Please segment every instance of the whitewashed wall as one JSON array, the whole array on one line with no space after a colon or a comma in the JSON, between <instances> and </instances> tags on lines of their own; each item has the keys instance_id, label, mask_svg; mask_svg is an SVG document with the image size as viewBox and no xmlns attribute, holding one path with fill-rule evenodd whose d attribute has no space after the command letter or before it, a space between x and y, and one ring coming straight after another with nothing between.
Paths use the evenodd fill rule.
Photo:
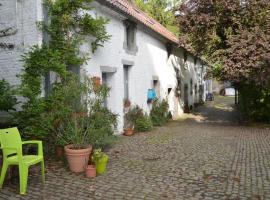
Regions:
<instances>
[{"instance_id":1,"label":"whitewashed wall","mask_svg":"<svg viewBox=\"0 0 270 200\"><path fill-rule=\"evenodd\" d=\"M42 0L26 0L21 1L15 0L1 0L0 11L0 79L5 79L11 84L16 86L20 84L20 80L15 76L21 73L23 63L21 61L21 55L29 49L33 45L42 43L42 33L37 29L36 22L43 20L42 3L41 5ZM6 113L0 113L0 117L2 116L6 116ZM6 34L2 33L8 30Z\"/></svg>"},{"instance_id":2,"label":"whitewashed wall","mask_svg":"<svg viewBox=\"0 0 270 200\"><path fill-rule=\"evenodd\" d=\"M43 20L43 15L41 1L43 0L28 0L24 1L12 0L1 0L0 11L0 44L2 44L0 47L0 79L5 79L14 85L18 85L20 82L16 75L19 74L22 68L22 63L20 62L21 56L28 48L36 44L41 44L42 40L42 33L37 29L36 22ZM11 30L7 36L1 35L2 31L8 28ZM3 47L3 45L7 45L13 48Z\"/></svg>"},{"instance_id":3,"label":"whitewashed wall","mask_svg":"<svg viewBox=\"0 0 270 200\"><path fill-rule=\"evenodd\" d=\"M144 27L138 25L136 36L138 51L135 55L128 54L123 47L123 45L125 38L125 27L123 23L125 17L118 14L108 8L94 2L95 11L98 15L107 17L111 20L107 26L107 32L112 36L109 42L105 43L104 47L97 50L91 57L87 64L83 67L83 71L91 76L97 76L101 77L102 73L101 66L105 66L118 69L110 75L109 86L111 87L110 96L108 100L108 107L114 112L119 114L119 122L118 131L121 132L123 128L123 105L124 91L123 68L123 64L127 63L131 63L129 82L130 99L133 104L137 104L149 113L150 107L147 103L147 90L152 88L153 76L159 77L160 87L160 94L161 98L167 99L170 105L170 109L173 113L173 117L176 118L183 113L183 97L179 98L180 99L175 98L175 89L177 84L175 68L179 68L182 73L182 83L189 83L190 79L193 78L193 91L195 83L198 83L199 88L199 77L194 65L193 57L190 55L187 60L188 66L187 70L184 69L183 50L179 49L175 49L169 58L166 48L164 39L158 38L146 31ZM195 93L189 96L189 100L190 106L198 102L198 97L194 97ZM86 44L82 49L85 51L89 51ZM169 95L168 93L168 88L173 88ZM196 68L201 64L198 60Z\"/></svg>"}]
</instances>

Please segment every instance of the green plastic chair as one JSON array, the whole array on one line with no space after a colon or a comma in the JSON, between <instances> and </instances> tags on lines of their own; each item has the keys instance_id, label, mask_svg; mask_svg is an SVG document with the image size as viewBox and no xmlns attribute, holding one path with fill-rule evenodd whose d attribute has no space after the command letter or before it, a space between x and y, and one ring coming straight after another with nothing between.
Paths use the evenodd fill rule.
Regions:
<instances>
[{"instance_id":1,"label":"green plastic chair","mask_svg":"<svg viewBox=\"0 0 270 200\"><path fill-rule=\"evenodd\" d=\"M41 169L43 185L45 182L45 173L43 153L42 141L22 141L21 138L20 134L17 128L10 128L8 129L0 129L0 146L3 152L3 164L0 179L0 189L2 189L3 184L7 170L10 164L11 165L18 165L19 169L20 185L20 194L26 194L28 175L28 170L29 166L39 163L41 163ZM38 155L23 155L22 152L22 145L26 145L24 144L37 144L38 146Z\"/></svg>"}]
</instances>

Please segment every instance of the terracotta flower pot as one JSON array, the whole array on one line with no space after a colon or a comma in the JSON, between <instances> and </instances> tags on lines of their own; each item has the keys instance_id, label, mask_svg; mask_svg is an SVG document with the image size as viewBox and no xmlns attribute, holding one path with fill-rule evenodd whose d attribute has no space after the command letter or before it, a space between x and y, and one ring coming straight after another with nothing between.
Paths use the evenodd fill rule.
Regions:
<instances>
[{"instance_id":1,"label":"terracotta flower pot","mask_svg":"<svg viewBox=\"0 0 270 200\"><path fill-rule=\"evenodd\" d=\"M134 134L134 130L131 128L127 129L124 129L124 135L126 136L130 136Z\"/></svg>"},{"instance_id":2,"label":"terracotta flower pot","mask_svg":"<svg viewBox=\"0 0 270 200\"><path fill-rule=\"evenodd\" d=\"M100 88L101 84L101 78L96 76L92 77L94 91L96 91Z\"/></svg>"},{"instance_id":3,"label":"terracotta flower pot","mask_svg":"<svg viewBox=\"0 0 270 200\"><path fill-rule=\"evenodd\" d=\"M96 169L94 165L87 165L85 169L85 173L86 177L91 178L92 178L96 177Z\"/></svg>"},{"instance_id":4,"label":"terracotta flower pot","mask_svg":"<svg viewBox=\"0 0 270 200\"><path fill-rule=\"evenodd\" d=\"M69 162L69 167L72 172L83 172L85 168L85 167L89 160L89 156L92 150L92 146L90 144L87 148L83 149L73 149L73 145L72 144L70 145L66 145L64 149L65 149L65 153L67 158L68 164Z\"/></svg>"}]
</instances>

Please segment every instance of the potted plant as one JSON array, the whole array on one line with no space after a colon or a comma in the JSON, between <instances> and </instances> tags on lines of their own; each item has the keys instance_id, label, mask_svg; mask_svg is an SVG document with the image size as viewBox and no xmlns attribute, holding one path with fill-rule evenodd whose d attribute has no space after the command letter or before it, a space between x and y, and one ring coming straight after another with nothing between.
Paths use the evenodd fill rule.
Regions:
<instances>
[{"instance_id":1,"label":"potted plant","mask_svg":"<svg viewBox=\"0 0 270 200\"><path fill-rule=\"evenodd\" d=\"M131 105L131 103L129 99L124 99L124 108L129 108Z\"/></svg>"},{"instance_id":2,"label":"potted plant","mask_svg":"<svg viewBox=\"0 0 270 200\"><path fill-rule=\"evenodd\" d=\"M97 91L101 86L101 79L102 78L96 76L92 77L92 82L94 91Z\"/></svg>"},{"instance_id":3,"label":"potted plant","mask_svg":"<svg viewBox=\"0 0 270 200\"><path fill-rule=\"evenodd\" d=\"M124 135L126 136L130 136L134 134L134 126L136 118L136 111L134 106L133 108L129 108L125 114L124 117Z\"/></svg>"},{"instance_id":4,"label":"potted plant","mask_svg":"<svg viewBox=\"0 0 270 200\"><path fill-rule=\"evenodd\" d=\"M94 163L96 167L96 173L99 174L103 174L106 170L106 168L108 161L109 158L108 155L102 152L101 149L97 149L95 150L94 151L94 152L92 156L92 160Z\"/></svg>"},{"instance_id":5,"label":"potted plant","mask_svg":"<svg viewBox=\"0 0 270 200\"><path fill-rule=\"evenodd\" d=\"M85 167L89 160L89 156L92 150L92 146L90 144L90 139L89 134L90 127L88 117L84 116L85 117L78 117L75 115L69 120L67 120L65 133L61 136L61 140L66 144L69 144L64 147L64 148L70 170L73 172L83 172L85 169Z\"/></svg>"},{"instance_id":6,"label":"potted plant","mask_svg":"<svg viewBox=\"0 0 270 200\"><path fill-rule=\"evenodd\" d=\"M136 122L137 119L144 116L144 113L142 109L137 105L135 106L131 106L125 114L124 117L124 135L129 136L133 135L134 134L134 130Z\"/></svg>"}]
</instances>

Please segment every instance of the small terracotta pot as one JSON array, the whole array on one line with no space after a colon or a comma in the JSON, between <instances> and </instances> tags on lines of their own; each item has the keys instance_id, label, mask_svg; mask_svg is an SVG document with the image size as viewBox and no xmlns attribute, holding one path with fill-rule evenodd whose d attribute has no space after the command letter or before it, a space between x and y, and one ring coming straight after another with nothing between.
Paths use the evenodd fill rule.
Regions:
<instances>
[{"instance_id":1,"label":"small terracotta pot","mask_svg":"<svg viewBox=\"0 0 270 200\"><path fill-rule=\"evenodd\" d=\"M124 135L126 136L130 136L134 134L134 130L130 128L131 129L124 129Z\"/></svg>"},{"instance_id":2,"label":"small terracotta pot","mask_svg":"<svg viewBox=\"0 0 270 200\"><path fill-rule=\"evenodd\" d=\"M69 167L72 172L83 172L85 169L85 167L89 160L89 156L92 150L92 146L90 144L87 148L83 149L73 149L73 145L72 144L70 145L66 145L64 149L65 149L65 153L67 158L68 164L69 162Z\"/></svg>"},{"instance_id":3,"label":"small terracotta pot","mask_svg":"<svg viewBox=\"0 0 270 200\"><path fill-rule=\"evenodd\" d=\"M59 158L63 157L64 153L64 149L63 146L56 146L56 156Z\"/></svg>"},{"instance_id":4,"label":"small terracotta pot","mask_svg":"<svg viewBox=\"0 0 270 200\"><path fill-rule=\"evenodd\" d=\"M94 165L87 165L85 169L85 174L87 178L92 178L96 177L96 169Z\"/></svg>"}]
</instances>

